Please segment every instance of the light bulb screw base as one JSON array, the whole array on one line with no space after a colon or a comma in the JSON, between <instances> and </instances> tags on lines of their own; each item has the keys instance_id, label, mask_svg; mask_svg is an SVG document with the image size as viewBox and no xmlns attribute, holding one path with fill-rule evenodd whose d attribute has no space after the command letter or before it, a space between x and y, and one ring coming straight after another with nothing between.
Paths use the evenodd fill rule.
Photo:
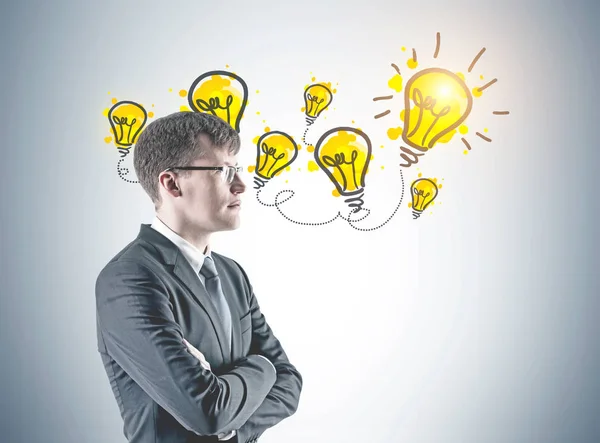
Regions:
<instances>
[{"instance_id":1,"label":"light bulb screw base","mask_svg":"<svg viewBox=\"0 0 600 443\"><path fill-rule=\"evenodd\" d=\"M413 210L412 213L413 215L413 219L418 219L420 216L422 212L423 211L419 211Z\"/></svg>"},{"instance_id":2,"label":"light bulb screw base","mask_svg":"<svg viewBox=\"0 0 600 443\"><path fill-rule=\"evenodd\" d=\"M122 148L118 148L118 150L120 154L121 158L122 158L126 157L129 153L129 149Z\"/></svg>"},{"instance_id":3,"label":"light bulb screw base","mask_svg":"<svg viewBox=\"0 0 600 443\"><path fill-rule=\"evenodd\" d=\"M255 183L254 189L260 189L265 186L268 182L268 179L264 179L257 176L254 176L253 181L254 179L254 185Z\"/></svg>"},{"instance_id":4,"label":"light bulb screw base","mask_svg":"<svg viewBox=\"0 0 600 443\"><path fill-rule=\"evenodd\" d=\"M309 126L313 124L316 118L314 117L307 116L306 118L306 122L307 126Z\"/></svg>"},{"instance_id":5,"label":"light bulb screw base","mask_svg":"<svg viewBox=\"0 0 600 443\"><path fill-rule=\"evenodd\" d=\"M347 199L344 201L350 206L348 207L353 208L353 212L359 212L364 204L364 200L361 198L364 196L364 192L361 192L360 194Z\"/></svg>"}]
</instances>

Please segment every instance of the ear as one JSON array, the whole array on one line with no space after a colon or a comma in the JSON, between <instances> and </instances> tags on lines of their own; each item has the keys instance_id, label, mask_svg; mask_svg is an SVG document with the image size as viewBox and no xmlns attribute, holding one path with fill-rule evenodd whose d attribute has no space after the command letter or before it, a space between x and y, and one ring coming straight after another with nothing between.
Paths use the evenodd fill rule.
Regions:
<instances>
[{"instance_id":1,"label":"ear","mask_svg":"<svg viewBox=\"0 0 600 443\"><path fill-rule=\"evenodd\" d=\"M178 182L178 176L174 172L168 171L170 172L162 172L159 176L159 188L161 188L174 198L181 196L181 189Z\"/></svg>"}]
</instances>

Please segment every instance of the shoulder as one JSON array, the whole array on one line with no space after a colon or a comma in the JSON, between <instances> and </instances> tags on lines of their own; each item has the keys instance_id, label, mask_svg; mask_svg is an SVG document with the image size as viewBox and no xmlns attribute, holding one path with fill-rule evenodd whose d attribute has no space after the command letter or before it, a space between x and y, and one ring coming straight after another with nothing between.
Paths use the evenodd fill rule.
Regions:
<instances>
[{"instance_id":1,"label":"shoulder","mask_svg":"<svg viewBox=\"0 0 600 443\"><path fill-rule=\"evenodd\" d=\"M158 252L154 246L140 238L136 238L127 245L112 258L108 262L101 270L97 278L97 283L105 279L120 276L125 277L132 274L140 275L155 276L161 266L158 257Z\"/></svg>"}]
</instances>

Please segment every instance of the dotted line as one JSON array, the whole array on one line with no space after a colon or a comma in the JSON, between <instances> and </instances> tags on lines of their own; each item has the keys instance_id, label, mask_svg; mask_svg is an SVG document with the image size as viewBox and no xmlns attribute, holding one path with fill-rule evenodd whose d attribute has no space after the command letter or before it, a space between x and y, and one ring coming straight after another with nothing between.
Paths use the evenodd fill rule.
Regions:
<instances>
[{"instance_id":1,"label":"dotted line","mask_svg":"<svg viewBox=\"0 0 600 443\"><path fill-rule=\"evenodd\" d=\"M120 178L126 182L134 184L139 183L139 181L133 181L126 178L126 175L130 174L129 173L129 168L121 168L121 164L124 160L123 158L118 161L117 166L117 172Z\"/></svg>"},{"instance_id":2,"label":"dotted line","mask_svg":"<svg viewBox=\"0 0 600 443\"><path fill-rule=\"evenodd\" d=\"M285 190L279 192L275 197L275 205L280 214L286 219L291 222L299 225L308 226L320 226L325 225L331 223L341 216L339 212L333 219L323 222L300 222L292 219L282 212L278 205L288 200L289 198L282 202L278 202L279 195L285 192L290 192ZM291 191L293 196L295 191Z\"/></svg>"}]
</instances>

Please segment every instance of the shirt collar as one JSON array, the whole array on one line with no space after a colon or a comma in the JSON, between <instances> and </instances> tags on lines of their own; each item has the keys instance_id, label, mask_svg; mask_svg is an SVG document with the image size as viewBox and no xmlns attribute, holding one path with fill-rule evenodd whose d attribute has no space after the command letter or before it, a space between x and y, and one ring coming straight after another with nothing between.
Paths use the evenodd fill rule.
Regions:
<instances>
[{"instance_id":1,"label":"shirt collar","mask_svg":"<svg viewBox=\"0 0 600 443\"><path fill-rule=\"evenodd\" d=\"M197 248L189 242L173 231L156 216L155 216L153 221L151 227L166 237L178 247L181 252L190 264L194 271L198 274L203 266L206 257L211 257L210 245L208 245L204 254Z\"/></svg>"}]
</instances>

